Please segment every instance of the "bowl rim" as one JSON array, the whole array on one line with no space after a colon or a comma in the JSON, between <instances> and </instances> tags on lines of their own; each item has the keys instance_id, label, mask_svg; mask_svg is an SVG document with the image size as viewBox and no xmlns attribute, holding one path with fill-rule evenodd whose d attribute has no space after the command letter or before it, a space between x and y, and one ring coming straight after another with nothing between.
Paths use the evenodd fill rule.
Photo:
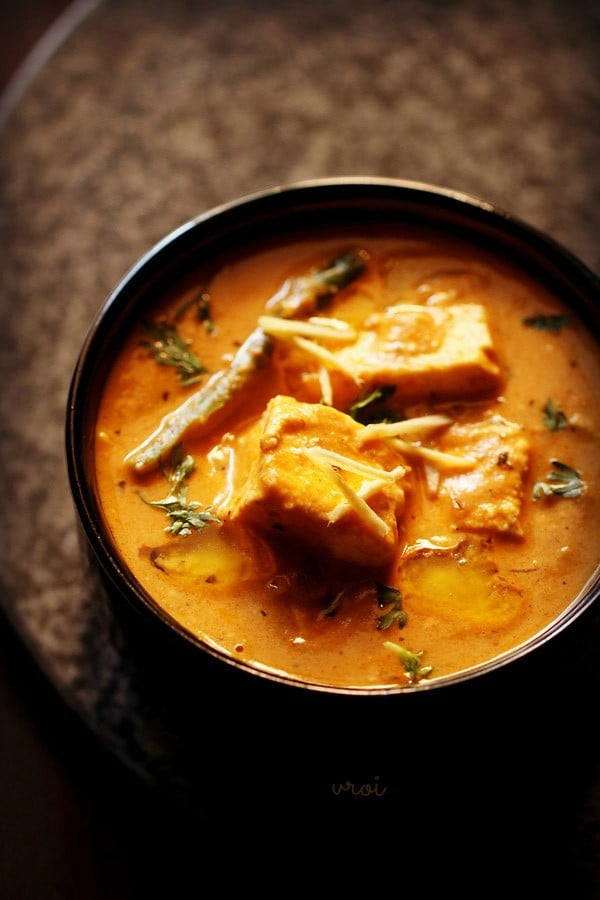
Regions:
<instances>
[{"instance_id":1,"label":"bowl rim","mask_svg":"<svg viewBox=\"0 0 600 900\"><path fill-rule=\"evenodd\" d=\"M65 425L65 446L68 481L80 531L108 583L108 589L143 612L180 641L242 673L288 687L341 696L397 696L436 691L488 675L526 657L536 649L547 644L590 609L600 594L600 566L560 615L539 632L496 657L454 673L408 685L388 686L335 686L299 679L286 673L238 659L189 632L153 600L122 561L103 522L86 467L86 454L91 453L91 437L85 438L83 409L89 397L87 383L93 373L93 356L96 346L106 341L107 322L136 303L148 291L147 274L161 271L181 244L194 243L194 237L219 222L225 236L237 222L247 229L249 213L271 223L282 216L290 216L300 203L304 210L319 204L355 204L359 201L403 203L466 221L474 229L487 229L496 241L502 235L509 245L518 245L530 258L551 266L550 281L557 280L592 308L597 326L600 321L600 279L578 257L552 237L512 213L472 193L416 180L366 176L338 176L291 182L252 192L208 209L170 231L139 257L120 279L95 314L80 347L68 389Z\"/></svg>"}]
</instances>

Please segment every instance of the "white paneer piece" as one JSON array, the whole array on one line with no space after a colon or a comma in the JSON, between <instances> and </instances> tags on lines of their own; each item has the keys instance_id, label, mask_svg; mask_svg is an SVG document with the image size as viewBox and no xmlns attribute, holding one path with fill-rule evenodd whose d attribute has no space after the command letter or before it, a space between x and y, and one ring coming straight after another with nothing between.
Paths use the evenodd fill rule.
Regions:
<instances>
[{"instance_id":1,"label":"white paneer piece","mask_svg":"<svg viewBox=\"0 0 600 900\"><path fill-rule=\"evenodd\" d=\"M524 492L524 482L528 468L529 444L521 426L511 422L498 415L494 415L482 421L463 424L456 423L448 428L438 446L445 451L465 456L474 460L474 465L470 470L460 473L453 473L443 478L440 485L440 492L445 492L451 500L455 524L461 529L480 532L495 532L518 536L522 534L519 520Z\"/></svg>"},{"instance_id":2,"label":"white paneer piece","mask_svg":"<svg viewBox=\"0 0 600 900\"><path fill-rule=\"evenodd\" d=\"M412 402L427 399L447 399L486 396L498 390L501 383L501 371L496 358L484 308L475 302L444 306L432 306L405 304L394 306L370 317L363 325L356 342L333 351L340 370L351 371L364 390L385 385L395 386L395 399Z\"/></svg>"},{"instance_id":3,"label":"white paneer piece","mask_svg":"<svg viewBox=\"0 0 600 900\"><path fill-rule=\"evenodd\" d=\"M401 482L408 469L396 451L382 440L368 447L360 447L356 437L364 427L343 412L324 405L300 402L288 396L276 395L268 404L255 434L256 448L244 481L231 506L230 518L317 549L321 553L353 564L374 566L386 563L395 554L398 538L398 519L404 507L404 492Z\"/></svg>"}]
</instances>

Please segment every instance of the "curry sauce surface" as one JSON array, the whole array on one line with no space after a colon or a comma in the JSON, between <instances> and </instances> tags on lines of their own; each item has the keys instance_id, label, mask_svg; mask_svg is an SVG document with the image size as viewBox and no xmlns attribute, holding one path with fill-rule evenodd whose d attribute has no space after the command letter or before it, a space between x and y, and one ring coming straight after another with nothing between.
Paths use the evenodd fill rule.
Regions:
<instances>
[{"instance_id":1,"label":"curry sauce surface","mask_svg":"<svg viewBox=\"0 0 600 900\"><path fill-rule=\"evenodd\" d=\"M598 566L600 459L598 436L600 424L600 355L594 338L560 300L526 274L475 246L418 230L396 234L358 233L349 238L332 236L265 247L219 262L177 285L156 307L143 311L146 319L172 319L207 283L212 331L188 311L176 320L181 335L191 341L209 374L222 368L254 326L269 300L289 277L316 268L349 245L359 247L367 260L366 273L341 292L323 314L357 324L372 312L397 303L475 302L484 306L502 378L502 392L490 397L409 405L401 411L405 417L443 410L459 422L493 412L523 427L529 446L529 466L524 482L519 537L458 529L448 498L430 496L423 467L414 463L399 524L398 552L392 562L376 569L336 561L303 544L224 521L184 537L165 533L165 513L144 501L163 499L169 491L160 466L140 475L124 462L125 456L151 433L162 418L198 387L181 387L174 370L156 364L143 344L142 324L127 337L109 373L98 416L95 447L98 490L106 523L123 560L154 601L191 633L245 662L310 682L344 687L407 684L410 678L384 641L396 642L421 656L434 678L458 672L502 654L544 629L580 594ZM295 389L276 354L207 433L187 432L182 442L196 464L187 482L188 498L212 509L244 481L252 453L240 436L251 431L271 396ZM553 458L561 460L581 473L585 489L574 499L552 496L533 500L533 485L546 478ZM378 603L377 584L399 588L406 623L382 630L376 626L387 609ZM567 414L568 426L551 432L541 415L549 397ZM557 330L526 326L527 316L568 315L569 324Z\"/></svg>"}]
</instances>

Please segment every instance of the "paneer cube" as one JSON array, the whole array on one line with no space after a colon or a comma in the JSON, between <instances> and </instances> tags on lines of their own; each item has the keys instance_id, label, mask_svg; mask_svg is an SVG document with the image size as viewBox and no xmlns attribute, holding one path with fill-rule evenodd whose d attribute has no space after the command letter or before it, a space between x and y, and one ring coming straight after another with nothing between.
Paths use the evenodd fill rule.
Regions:
<instances>
[{"instance_id":1,"label":"paneer cube","mask_svg":"<svg viewBox=\"0 0 600 900\"><path fill-rule=\"evenodd\" d=\"M260 529L276 533L339 559L355 564L375 566L388 562L395 552L398 538L397 518L403 510L404 494L401 482L407 470L396 451L382 442L365 450L356 444L356 436L364 427L339 410L319 404L303 403L287 396L277 395L269 402L256 435L256 451L245 481L231 509L230 518Z\"/></svg>"},{"instance_id":2,"label":"paneer cube","mask_svg":"<svg viewBox=\"0 0 600 900\"><path fill-rule=\"evenodd\" d=\"M521 536L521 529L519 521L524 489L524 481L528 468L529 445L522 428L498 415L494 415L481 422L461 424L455 423L447 430L439 445L442 450L467 456L475 460L475 464L471 470L442 478L440 490L448 495L452 503L454 520L459 528L479 532L495 532Z\"/></svg>"},{"instance_id":3,"label":"paneer cube","mask_svg":"<svg viewBox=\"0 0 600 900\"><path fill-rule=\"evenodd\" d=\"M414 402L427 399L439 400L490 395L500 389L501 371L495 356L494 347L483 307L474 303L456 304L445 306L421 306L409 304L390 307L380 314L374 315L365 323L356 343L334 351L342 370L352 371L365 390L386 385L395 386L395 397L402 402Z\"/></svg>"}]
</instances>

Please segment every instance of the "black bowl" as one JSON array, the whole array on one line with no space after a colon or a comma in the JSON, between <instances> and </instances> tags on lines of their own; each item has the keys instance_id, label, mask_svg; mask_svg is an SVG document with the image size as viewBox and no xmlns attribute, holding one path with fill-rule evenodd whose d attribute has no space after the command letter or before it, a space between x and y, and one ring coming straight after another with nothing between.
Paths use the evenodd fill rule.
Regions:
<instances>
[{"instance_id":1,"label":"black bowl","mask_svg":"<svg viewBox=\"0 0 600 900\"><path fill-rule=\"evenodd\" d=\"M593 604L600 590L600 572L555 622L510 653L460 674L394 690L338 689L314 686L253 670L195 639L157 607L119 559L103 521L95 491L93 433L102 384L120 337L147 303L204 259L257 240L356 222L420 224L448 230L504 256L553 289L584 320L592 332L600 334L600 281L578 259L545 235L507 213L469 195L415 182L368 178L340 178L294 184L254 194L211 210L182 226L151 249L121 281L100 310L86 338L74 372L68 400L66 446L69 477L82 535L82 543L104 618L121 653L136 661L153 697L154 713L184 738L190 771L197 754L214 767L231 745L244 747L237 774L246 781L251 770L274 785L273 771L307 772L311 781L368 783L373 777L395 779L392 749L412 735L421 747L421 758L438 745L448 715L454 718L452 747L458 747L456 735L499 735L508 748L517 720L532 738L550 733L558 715L566 722L586 713L586 697L597 678L591 656L599 619Z\"/></svg>"}]
</instances>

